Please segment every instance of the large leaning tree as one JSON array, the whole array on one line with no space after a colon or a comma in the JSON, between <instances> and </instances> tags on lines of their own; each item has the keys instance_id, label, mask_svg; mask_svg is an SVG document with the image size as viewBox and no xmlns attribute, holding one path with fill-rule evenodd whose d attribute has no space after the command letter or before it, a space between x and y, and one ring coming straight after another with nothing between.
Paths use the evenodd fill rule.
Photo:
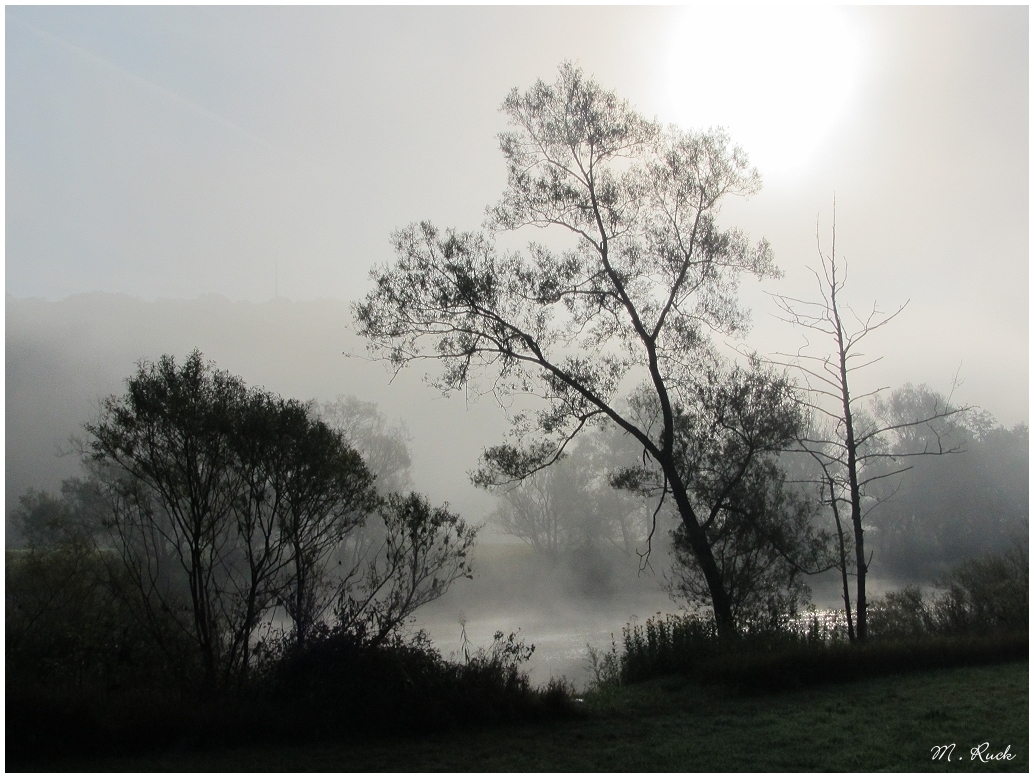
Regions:
<instances>
[{"instance_id":1,"label":"large leaning tree","mask_svg":"<svg viewBox=\"0 0 1034 778\"><path fill-rule=\"evenodd\" d=\"M771 625L797 613L809 594L803 576L823 572L835 565L828 555L829 535L815 530L816 505L787 476L779 457L806 431L807 413L794 384L753 356L746 365L724 369L708 368L681 391L683 404L676 416L674 456L690 500L697 512L739 627ZM674 599L696 606L708 603L711 593L683 523L672 532L674 563L668 587ZM649 466L626 467L612 478L612 483L646 495L662 493L664 475ZM641 420L660 418L652 392L640 392L630 402Z\"/></svg>"},{"instance_id":2,"label":"large leaning tree","mask_svg":"<svg viewBox=\"0 0 1034 778\"><path fill-rule=\"evenodd\" d=\"M749 322L737 301L738 278L745 272L761 278L777 275L767 241L751 244L743 232L718 226L719 207L726 196L755 194L761 179L742 151L720 129L696 134L650 121L567 62L553 85L539 81L524 93L513 89L501 107L514 129L499 136L509 177L501 202L489 209L485 232L442 231L427 223L408 226L392 236L398 261L372 270L375 287L354 309L359 331L399 369L418 360L435 359L443 365L433 383L443 391L493 392L500 399L530 392L545 401L535 412L515 414L511 441L486 450L476 480L485 485L519 480L558 460L568 442L588 425L615 424L639 443L644 457L659 470L707 584L719 629L735 630L732 605L697 508L690 497L676 450L677 424L684 404L683 389L716 356L711 336L741 336ZM532 241L524 253L496 249L495 235L529 226L567 236L567 248ZM659 413L655 424L641 424L620 398L639 382L654 399Z\"/></svg>"}]
</instances>

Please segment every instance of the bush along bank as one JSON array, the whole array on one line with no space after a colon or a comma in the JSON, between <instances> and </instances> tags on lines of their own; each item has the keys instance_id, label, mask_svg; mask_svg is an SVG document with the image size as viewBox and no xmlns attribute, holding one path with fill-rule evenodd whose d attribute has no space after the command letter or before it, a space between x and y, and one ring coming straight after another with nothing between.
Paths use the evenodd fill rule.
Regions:
<instances>
[{"instance_id":1,"label":"bush along bank","mask_svg":"<svg viewBox=\"0 0 1034 778\"><path fill-rule=\"evenodd\" d=\"M8 767L40 757L135 755L171 749L213 748L274 743L291 744L437 731L462 726L502 724L576 716L573 689L560 680L535 688L519 665L529 658L534 647L525 645L516 633L506 636L499 632L490 648L474 651L462 662L445 661L422 634L371 646L340 630L322 630L302 647L286 642L267 652L246 685L214 695L199 695L195 690L155 685L118 689L69 689L10 679L7 690L6 731Z\"/></svg>"},{"instance_id":2,"label":"bush along bank","mask_svg":"<svg viewBox=\"0 0 1034 778\"><path fill-rule=\"evenodd\" d=\"M927 599L915 587L892 593L871 602L870 640L864 644L849 643L843 625L821 621L816 614L808 618L770 618L746 621L736 636L720 637L714 620L707 615L657 616L640 625L628 625L623 632L623 653L614 647L606 662L598 660L598 683L631 683L669 674L682 674L706 683L727 682L747 691L776 690L911 671L1023 660L1028 657L1028 578L1026 549L1018 546L1005 554L992 554L960 564L937 582L942 593Z\"/></svg>"}]
</instances>

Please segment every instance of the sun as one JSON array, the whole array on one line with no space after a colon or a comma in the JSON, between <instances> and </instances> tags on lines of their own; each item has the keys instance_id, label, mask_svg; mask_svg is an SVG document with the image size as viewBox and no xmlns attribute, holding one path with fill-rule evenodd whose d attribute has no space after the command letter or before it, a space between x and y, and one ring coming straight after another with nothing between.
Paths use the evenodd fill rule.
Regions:
<instances>
[{"instance_id":1,"label":"sun","mask_svg":"<svg viewBox=\"0 0 1034 778\"><path fill-rule=\"evenodd\" d=\"M868 60L868 49L864 27L842 9L833 7L717 7L680 8L671 28L661 93L662 119L690 129L724 126L766 178L787 179L804 172L815 151L845 117L858 96Z\"/></svg>"}]
</instances>

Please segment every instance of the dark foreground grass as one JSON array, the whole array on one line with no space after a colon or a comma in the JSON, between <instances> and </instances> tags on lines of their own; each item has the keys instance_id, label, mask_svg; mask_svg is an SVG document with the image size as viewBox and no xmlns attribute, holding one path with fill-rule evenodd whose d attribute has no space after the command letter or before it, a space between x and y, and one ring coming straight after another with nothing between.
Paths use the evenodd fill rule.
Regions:
<instances>
[{"instance_id":1,"label":"dark foreground grass","mask_svg":"<svg viewBox=\"0 0 1034 778\"><path fill-rule=\"evenodd\" d=\"M575 720L479 729L457 729L429 736L369 739L346 744L164 753L147 758L85 760L8 765L8 769L99 771L582 771L1028 771L1028 665L1026 661L991 666L936 670L763 695L743 695L722 686L701 686L679 677L661 678L588 696L583 716ZM984 762L971 759L971 750L987 743L986 756L1008 750L1014 760ZM932 747L955 744L950 757L932 760Z\"/></svg>"}]
</instances>

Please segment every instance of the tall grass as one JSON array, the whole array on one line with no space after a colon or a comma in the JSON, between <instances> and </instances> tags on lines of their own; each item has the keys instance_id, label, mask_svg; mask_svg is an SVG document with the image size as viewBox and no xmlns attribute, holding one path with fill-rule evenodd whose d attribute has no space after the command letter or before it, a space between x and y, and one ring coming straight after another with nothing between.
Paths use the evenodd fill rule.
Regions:
<instances>
[{"instance_id":1,"label":"tall grass","mask_svg":"<svg viewBox=\"0 0 1034 778\"><path fill-rule=\"evenodd\" d=\"M869 609L869 644L849 645L845 619L840 611L811 612L802 616L769 614L762 618L744 620L734 635L721 636L710 614L656 615L642 624L627 625L623 632L623 652L620 657L620 680L629 683L669 674L684 674L706 680L732 681L753 688L780 687L852 679L875 674L1013 660L1027 656L1028 634L1028 554L1026 546L1018 543L1006 553L988 555L962 563L937 581L942 593L929 598L913 587L872 600Z\"/></svg>"},{"instance_id":2,"label":"tall grass","mask_svg":"<svg viewBox=\"0 0 1034 778\"><path fill-rule=\"evenodd\" d=\"M794 648L839 644L846 640L846 626L841 615L834 611L808 613L805 617L787 617L781 620L747 621L736 635L724 637L719 634L715 620L710 614L664 615L659 613L642 624L628 624L623 631L624 652L621 658L621 680L630 683L665 674L695 674L719 656L772 653Z\"/></svg>"},{"instance_id":3,"label":"tall grass","mask_svg":"<svg viewBox=\"0 0 1034 778\"><path fill-rule=\"evenodd\" d=\"M682 616L670 615L648 619L644 625L629 625L623 632L623 652L620 657L620 682L634 683L661 676L679 674L704 683L730 683L747 692L769 691L928 669L1007 662L1027 658L1029 641L1026 632L1005 631L982 635L966 634L952 636L930 633L905 639L879 639L863 645L849 644L839 623L824 623L817 614L810 618L788 622L783 629L747 630L728 639L719 636L713 619L696 615Z\"/></svg>"}]
</instances>

